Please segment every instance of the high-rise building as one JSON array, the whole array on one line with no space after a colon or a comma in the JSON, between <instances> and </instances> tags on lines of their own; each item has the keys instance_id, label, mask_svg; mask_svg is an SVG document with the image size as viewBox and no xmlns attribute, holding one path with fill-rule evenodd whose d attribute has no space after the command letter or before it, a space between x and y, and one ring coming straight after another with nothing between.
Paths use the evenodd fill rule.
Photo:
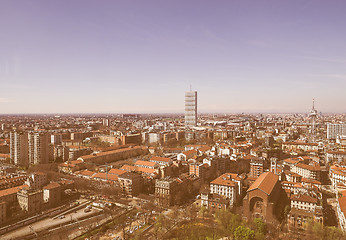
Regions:
<instances>
[{"instance_id":1,"label":"high-rise building","mask_svg":"<svg viewBox=\"0 0 346 240\"><path fill-rule=\"evenodd\" d=\"M50 141L50 134L43 132L29 132L28 136L29 150L29 164L32 165L46 163L48 163L49 155L49 149L48 145Z\"/></svg>"},{"instance_id":2,"label":"high-rise building","mask_svg":"<svg viewBox=\"0 0 346 240\"><path fill-rule=\"evenodd\" d=\"M19 132L15 131L10 133L10 156L12 163L18 166L28 167L29 166L28 153L28 133L24 132Z\"/></svg>"},{"instance_id":3,"label":"high-rise building","mask_svg":"<svg viewBox=\"0 0 346 240\"><path fill-rule=\"evenodd\" d=\"M346 136L346 124L334 124L328 123L327 126L327 139L336 139L337 137Z\"/></svg>"},{"instance_id":4,"label":"high-rise building","mask_svg":"<svg viewBox=\"0 0 346 240\"><path fill-rule=\"evenodd\" d=\"M189 92L185 92L185 127L187 128L197 126L197 91L187 91Z\"/></svg>"},{"instance_id":5,"label":"high-rise building","mask_svg":"<svg viewBox=\"0 0 346 240\"><path fill-rule=\"evenodd\" d=\"M250 163L250 177L254 177L256 178L260 176L264 171L264 162L262 158L253 158Z\"/></svg>"},{"instance_id":6,"label":"high-rise building","mask_svg":"<svg viewBox=\"0 0 346 240\"><path fill-rule=\"evenodd\" d=\"M62 144L62 134L52 134L50 140L50 142L51 144L60 145Z\"/></svg>"}]
</instances>

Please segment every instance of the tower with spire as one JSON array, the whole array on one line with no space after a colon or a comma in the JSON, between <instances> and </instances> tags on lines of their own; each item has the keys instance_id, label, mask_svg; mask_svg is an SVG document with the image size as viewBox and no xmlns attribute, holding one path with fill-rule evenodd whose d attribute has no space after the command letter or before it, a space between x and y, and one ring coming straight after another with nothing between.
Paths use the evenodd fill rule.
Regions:
<instances>
[{"instance_id":1,"label":"tower with spire","mask_svg":"<svg viewBox=\"0 0 346 240\"><path fill-rule=\"evenodd\" d=\"M317 115L317 110L315 108L315 99L313 99L313 103L311 112L310 113L310 117L312 120L311 135L312 133L313 142L315 139L315 127Z\"/></svg>"}]
</instances>

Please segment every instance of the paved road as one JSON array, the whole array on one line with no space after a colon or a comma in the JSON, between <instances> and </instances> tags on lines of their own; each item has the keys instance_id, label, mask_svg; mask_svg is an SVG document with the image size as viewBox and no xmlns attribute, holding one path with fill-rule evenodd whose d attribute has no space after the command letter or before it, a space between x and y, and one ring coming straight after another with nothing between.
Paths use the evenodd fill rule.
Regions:
<instances>
[{"instance_id":1,"label":"paved road","mask_svg":"<svg viewBox=\"0 0 346 240\"><path fill-rule=\"evenodd\" d=\"M89 212L85 213L84 208L79 210L78 209L76 213L74 212L69 214L63 215L66 217L62 218L58 218L54 219L50 218L46 218L37 222L30 224L32 225L22 227L13 231L0 236L0 239L5 240L16 239L20 239L20 236L21 237L33 232L33 231L38 232L51 227L57 227L61 225L63 225L72 220L72 221L76 221L76 219L79 219L83 217L89 216L97 212L99 212L102 210L95 208L91 208L93 209Z\"/></svg>"}]
</instances>

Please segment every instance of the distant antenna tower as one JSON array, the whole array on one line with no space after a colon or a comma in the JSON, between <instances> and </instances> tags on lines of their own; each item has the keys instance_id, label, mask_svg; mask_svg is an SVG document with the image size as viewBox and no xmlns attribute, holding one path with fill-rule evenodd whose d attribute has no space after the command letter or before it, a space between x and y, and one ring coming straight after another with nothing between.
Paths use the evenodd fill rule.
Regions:
<instances>
[{"instance_id":1,"label":"distant antenna tower","mask_svg":"<svg viewBox=\"0 0 346 240\"><path fill-rule=\"evenodd\" d=\"M315 99L313 99L313 103L311 113L310 111L310 116L312 120L311 135L312 133L313 141L315 140L315 124L317 116L317 110L316 110L314 105L315 101Z\"/></svg>"}]
</instances>

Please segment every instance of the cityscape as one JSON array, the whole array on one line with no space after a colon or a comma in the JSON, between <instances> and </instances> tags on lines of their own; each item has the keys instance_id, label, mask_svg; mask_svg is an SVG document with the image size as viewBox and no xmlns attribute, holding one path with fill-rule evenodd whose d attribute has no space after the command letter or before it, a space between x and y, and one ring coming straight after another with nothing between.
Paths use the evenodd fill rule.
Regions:
<instances>
[{"instance_id":1,"label":"cityscape","mask_svg":"<svg viewBox=\"0 0 346 240\"><path fill-rule=\"evenodd\" d=\"M174 240L237 240L346 239L346 68L345 1L328 2L323 0L263 1L157 1L153 0L124 2L83 0L70 1L0 1L0 26L3 30L1 35L0 60L0 239L83 240L169 239Z\"/></svg>"}]
</instances>

